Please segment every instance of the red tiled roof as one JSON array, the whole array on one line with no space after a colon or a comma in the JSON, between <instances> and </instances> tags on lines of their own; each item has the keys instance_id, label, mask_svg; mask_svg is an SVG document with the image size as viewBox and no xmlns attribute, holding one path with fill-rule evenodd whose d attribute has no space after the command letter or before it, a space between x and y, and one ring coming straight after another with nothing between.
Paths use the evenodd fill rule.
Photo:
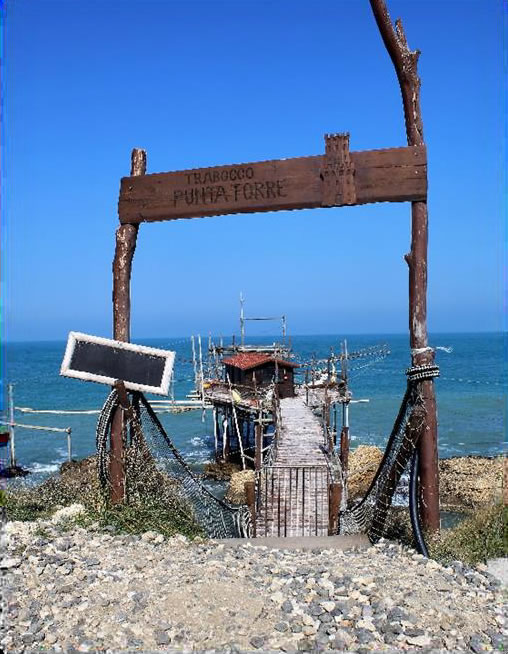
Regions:
<instances>
[{"instance_id":1,"label":"red tiled roof","mask_svg":"<svg viewBox=\"0 0 508 654\"><path fill-rule=\"evenodd\" d=\"M276 358L271 355L267 354L251 352L242 352L223 360L223 364L232 366L244 370L255 368L270 362L275 362L282 367L299 367L298 364Z\"/></svg>"}]
</instances>

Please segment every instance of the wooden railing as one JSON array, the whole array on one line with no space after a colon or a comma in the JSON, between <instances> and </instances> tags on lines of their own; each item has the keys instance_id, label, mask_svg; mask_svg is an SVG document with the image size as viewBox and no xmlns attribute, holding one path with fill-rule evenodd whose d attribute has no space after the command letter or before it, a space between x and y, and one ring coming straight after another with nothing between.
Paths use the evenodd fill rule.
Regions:
<instances>
[{"instance_id":1,"label":"wooden railing","mask_svg":"<svg viewBox=\"0 0 508 654\"><path fill-rule=\"evenodd\" d=\"M257 473L255 498L256 532L258 536L312 536L327 535L329 531L329 490L331 481L330 472L327 466L301 466L297 467L281 466L268 466Z\"/></svg>"}]
</instances>

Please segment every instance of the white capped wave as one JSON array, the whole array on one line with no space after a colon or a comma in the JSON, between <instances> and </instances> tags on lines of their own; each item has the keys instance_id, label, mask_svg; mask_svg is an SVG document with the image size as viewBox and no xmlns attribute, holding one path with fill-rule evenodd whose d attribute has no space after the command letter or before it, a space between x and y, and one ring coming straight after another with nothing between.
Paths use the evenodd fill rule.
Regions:
<instances>
[{"instance_id":1,"label":"white capped wave","mask_svg":"<svg viewBox=\"0 0 508 654\"><path fill-rule=\"evenodd\" d=\"M58 471L60 467L60 463L53 462L49 464L43 464L38 462L34 462L28 469L34 474L49 474Z\"/></svg>"}]
</instances>

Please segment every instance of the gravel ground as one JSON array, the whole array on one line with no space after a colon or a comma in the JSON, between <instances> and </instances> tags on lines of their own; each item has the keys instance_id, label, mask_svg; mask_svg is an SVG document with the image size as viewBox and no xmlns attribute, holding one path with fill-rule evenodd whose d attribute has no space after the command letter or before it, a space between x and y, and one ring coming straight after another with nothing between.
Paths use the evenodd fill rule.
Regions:
<instances>
[{"instance_id":1,"label":"gravel ground","mask_svg":"<svg viewBox=\"0 0 508 654\"><path fill-rule=\"evenodd\" d=\"M137 649L150 650L184 649L277 650L289 651L352 650L356 652L441 649L479 652L508 649L508 631L504 616L505 594L497 580L488 573L486 565L471 569L458 562L446 568L398 545L385 542L360 550L315 549L311 551L270 549L242 545L232 548L213 541L188 542L183 536L167 540L153 531L137 537L73 528L64 532L59 524L9 522L6 527L7 541L2 563L7 601L7 628L1 635L4 649L17 652L33 650L76 651Z\"/></svg>"}]
</instances>

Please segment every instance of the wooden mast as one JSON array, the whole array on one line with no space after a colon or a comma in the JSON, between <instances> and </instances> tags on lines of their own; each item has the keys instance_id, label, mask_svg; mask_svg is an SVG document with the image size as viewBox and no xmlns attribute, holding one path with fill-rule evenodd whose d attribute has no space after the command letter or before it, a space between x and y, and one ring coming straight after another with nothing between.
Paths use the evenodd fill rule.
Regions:
<instances>
[{"instance_id":1,"label":"wooden mast","mask_svg":"<svg viewBox=\"0 0 508 654\"><path fill-rule=\"evenodd\" d=\"M427 200L412 201L411 218L411 250L405 257L409 270L409 326L412 361L413 367L434 363L434 351L428 347L427 318L427 269L428 221ZM394 28L384 0L370 0L372 10L385 46L393 62L401 90L408 146L424 146L423 125L420 104L420 79L416 70L420 51L409 49L401 20L397 19ZM422 503L422 518L425 528L432 530L439 530L439 490L437 436L437 418L434 385L432 380L425 380L420 383L425 412L425 418L419 440L421 497Z\"/></svg>"},{"instance_id":2,"label":"wooden mast","mask_svg":"<svg viewBox=\"0 0 508 654\"><path fill-rule=\"evenodd\" d=\"M116 231L116 244L113 265L113 326L114 340L130 342L130 286L133 256L135 251L139 224L121 224ZM123 446L124 414L123 409L119 406L113 416L111 431L110 460L110 474L111 484L110 499L113 505L122 502L125 496L125 477L123 461ZM146 152L141 149L133 149L131 155L131 176L140 176L146 174Z\"/></svg>"}]
</instances>

